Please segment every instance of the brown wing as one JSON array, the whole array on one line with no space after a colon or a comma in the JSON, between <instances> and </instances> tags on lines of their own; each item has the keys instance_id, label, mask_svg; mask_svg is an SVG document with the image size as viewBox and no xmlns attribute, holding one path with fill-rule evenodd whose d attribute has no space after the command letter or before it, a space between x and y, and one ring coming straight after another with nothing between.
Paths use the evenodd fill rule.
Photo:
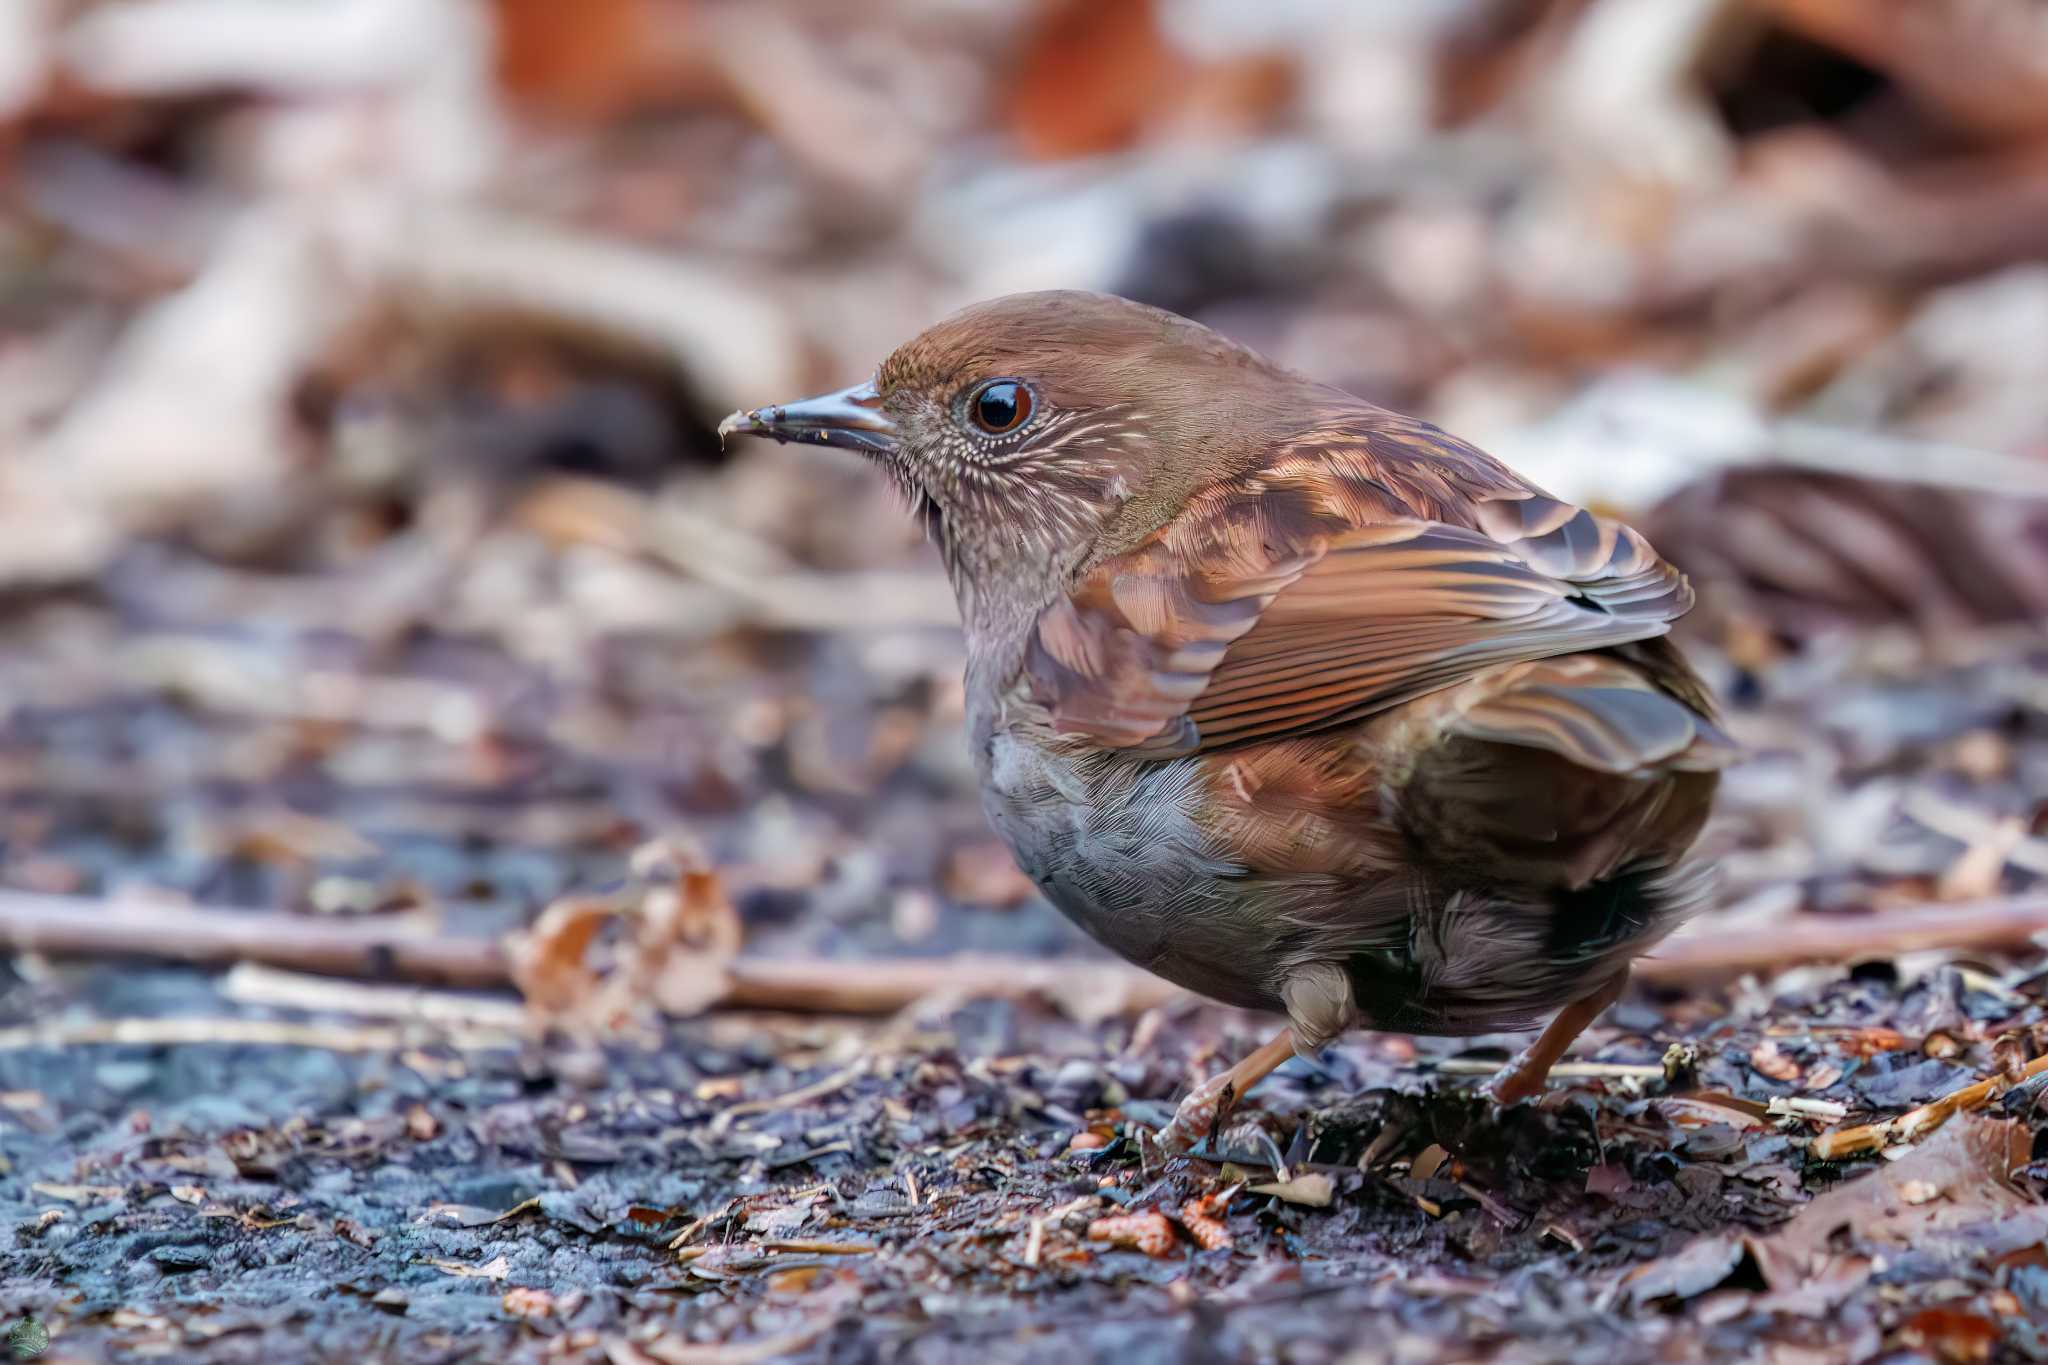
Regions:
<instances>
[{"instance_id":1,"label":"brown wing","mask_svg":"<svg viewBox=\"0 0 2048 1365\"><path fill-rule=\"evenodd\" d=\"M1115 747L1172 755L1312 730L1374 713L1458 681L1485 667L1612 646L1663 634L1692 603L1685 579L1627 527L1541 494L1480 453L1428 427L1386 417L1289 448L1259 472L1206 490L1172 524L1132 551L1098 566L1039 620L1025 663L1027 684L1060 729Z\"/></svg>"}]
</instances>

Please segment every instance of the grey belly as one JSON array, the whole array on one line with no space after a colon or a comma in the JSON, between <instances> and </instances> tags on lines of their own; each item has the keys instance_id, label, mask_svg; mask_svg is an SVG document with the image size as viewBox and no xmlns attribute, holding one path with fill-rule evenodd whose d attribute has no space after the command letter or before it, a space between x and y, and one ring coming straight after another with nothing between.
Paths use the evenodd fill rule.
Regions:
<instances>
[{"instance_id":1,"label":"grey belly","mask_svg":"<svg viewBox=\"0 0 2048 1365\"><path fill-rule=\"evenodd\" d=\"M1244 870L1221 856L1190 816L1197 770L1192 761L1134 763L1111 757L1066 761L998 733L988 749L983 802L991 824L1048 899L1083 930L1121 956L1190 990L1246 1008L1278 1009L1277 983L1285 965L1247 897Z\"/></svg>"}]
</instances>

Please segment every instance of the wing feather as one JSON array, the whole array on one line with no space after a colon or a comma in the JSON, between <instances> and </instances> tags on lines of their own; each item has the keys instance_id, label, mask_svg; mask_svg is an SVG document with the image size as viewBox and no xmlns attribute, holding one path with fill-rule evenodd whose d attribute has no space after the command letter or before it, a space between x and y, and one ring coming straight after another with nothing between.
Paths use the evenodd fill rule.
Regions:
<instances>
[{"instance_id":1,"label":"wing feather","mask_svg":"<svg viewBox=\"0 0 2048 1365\"><path fill-rule=\"evenodd\" d=\"M1264 469L1203 491L1173 523L1136 548L1094 567L1071 594L1042 614L1027 651L1023 681L1060 731L1144 753L1182 754L1310 731L1360 718L1461 681L1489 667L1620 645L1663 635L1693 600L1684 578L1628 527L1541 493L1474 449L1429 428L1368 411L1278 453ZM1587 734L1588 750L1608 747Z\"/></svg>"}]
</instances>

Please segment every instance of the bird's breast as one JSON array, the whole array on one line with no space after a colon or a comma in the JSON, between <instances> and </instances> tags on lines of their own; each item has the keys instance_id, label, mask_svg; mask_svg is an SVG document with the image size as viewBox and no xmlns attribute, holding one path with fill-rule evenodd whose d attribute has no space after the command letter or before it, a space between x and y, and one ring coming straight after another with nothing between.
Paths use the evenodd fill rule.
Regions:
<instances>
[{"instance_id":1,"label":"bird's breast","mask_svg":"<svg viewBox=\"0 0 2048 1365\"><path fill-rule=\"evenodd\" d=\"M1173 923L1216 900L1219 880L1241 875L1197 818L1203 775L1195 759L1142 763L1117 754L1063 752L1032 737L998 729L980 748L985 811L1023 869L1058 908L1105 945L1139 964L1161 970L1173 950Z\"/></svg>"}]
</instances>

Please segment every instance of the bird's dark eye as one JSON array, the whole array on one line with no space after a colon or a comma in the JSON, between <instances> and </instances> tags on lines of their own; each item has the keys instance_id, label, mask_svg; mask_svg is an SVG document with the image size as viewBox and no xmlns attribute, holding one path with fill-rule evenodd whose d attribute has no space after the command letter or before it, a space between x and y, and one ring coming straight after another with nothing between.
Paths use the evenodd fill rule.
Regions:
<instances>
[{"instance_id":1,"label":"bird's dark eye","mask_svg":"<svg viewBox=\"0 0 2048 1365\"><path fill-rule=\"evenodd\" d=\"M989 434L1004 434L1015 430L1027 420L1032 410L1032 400L1029 390L1022 384L1014 380L999 379L986 382L974 391L968 401L969 414L977 427Z\"/></svg>"}]
</instances>

